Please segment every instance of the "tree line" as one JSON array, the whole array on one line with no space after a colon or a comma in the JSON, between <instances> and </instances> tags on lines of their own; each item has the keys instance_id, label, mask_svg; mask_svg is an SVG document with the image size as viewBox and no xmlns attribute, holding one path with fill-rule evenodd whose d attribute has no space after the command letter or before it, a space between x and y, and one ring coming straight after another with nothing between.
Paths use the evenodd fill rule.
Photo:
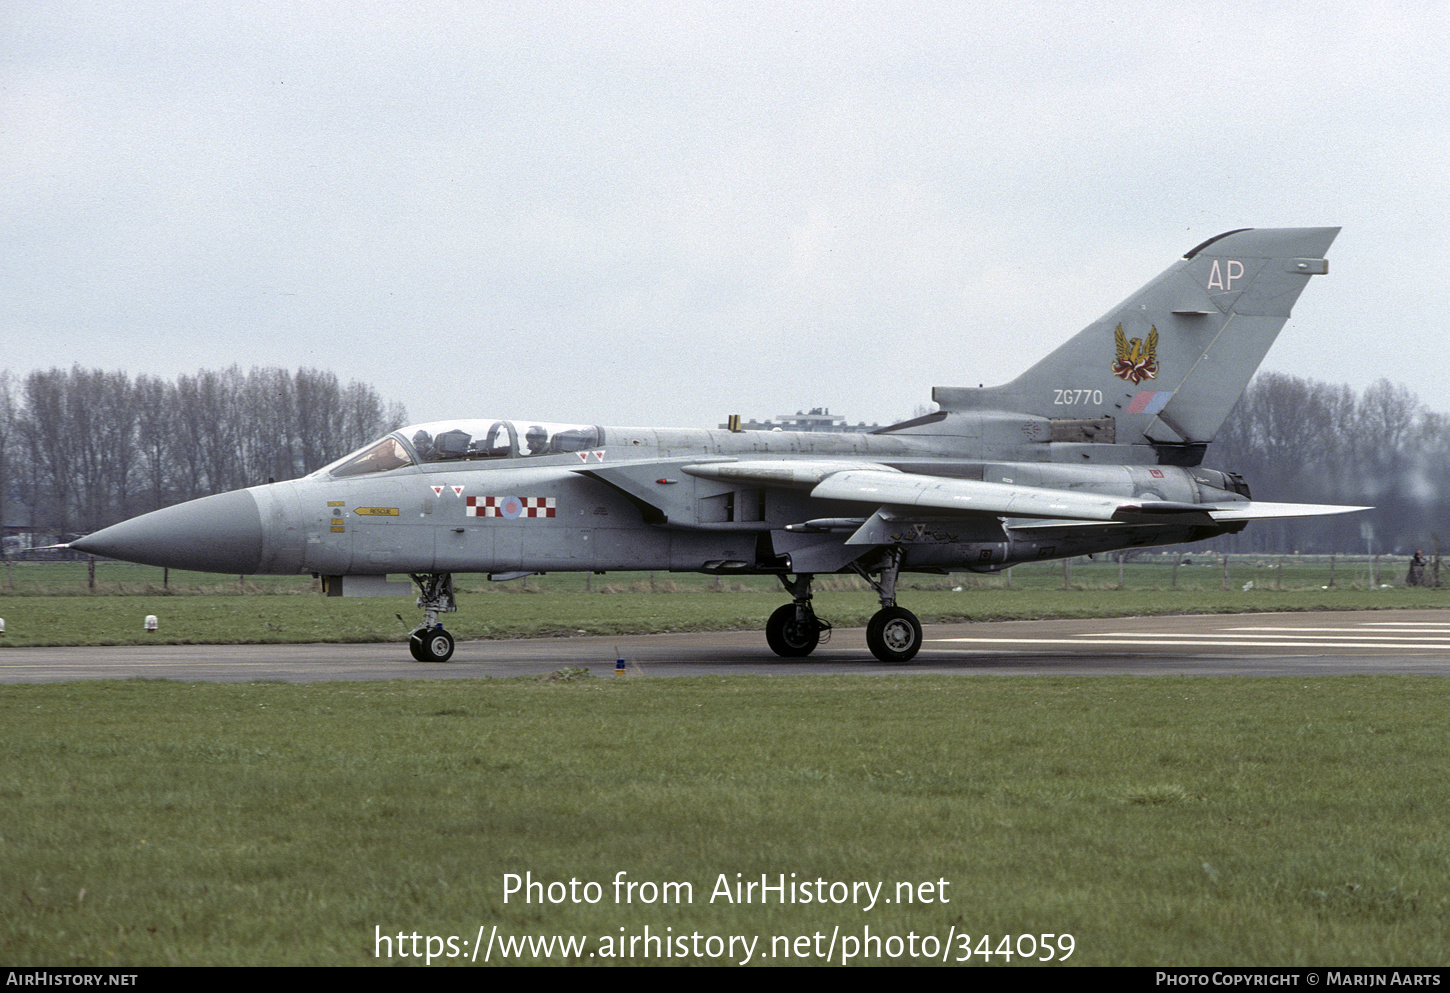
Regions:
<instances>
[{"instance_id":1,"label":"tree line","mask_svg":"<svg viewBox=\"0 0 1450 993\"><path fill-rule=\"evenodd\" d=\"M304 475L407 422L403 405L384 401L372 386L352 380L343 386L334 373L313 369L254 368L244 374L238 366L166 379L75 367L32 372L22 377L0 371L0 523L47 530L59 534L85 533L154 509L206 495Z\"/></svg>"},{"instance_id":2,"label":"tree line","mask_svg":"<svg viewBox=\"0 0 1450 993\"><path fill-rule=\"evenodd\" d=\"M1372 512L1294 520L1253 522L1243 533L1215 541L1222 551L1381 553L1411 555L1419 548L1431 553L1437 540L1450 535L1450 416L1429 410L1409 388L1382 379L1362 391L1280 373L1261 373L1253 380L1208 451L1206 464L1243 474L1256 500L1373 506Z\"/></svg>"}]
</instances>

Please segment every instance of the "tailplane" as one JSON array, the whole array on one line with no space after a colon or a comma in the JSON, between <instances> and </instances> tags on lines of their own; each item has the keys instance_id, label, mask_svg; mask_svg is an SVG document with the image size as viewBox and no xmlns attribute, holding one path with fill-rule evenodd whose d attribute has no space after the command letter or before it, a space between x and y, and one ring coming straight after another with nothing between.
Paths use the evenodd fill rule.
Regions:
<instances>
[{"instance_id":1,"label":"tailplane","mask_svg":"<svg viewBox=\"0 0 1450 993\"><path fill-rule=\"evenodd\" d=\"M985 389L937 387L932 396L944 411L1000 411L1062 419L1112 419L1116 443L1197 450L1213 440L1289 316L1291 308L1311 276L1328 272L1324 255L1340 229L1325 228L1243 229L1222 234L1194 248L1166 271L1009 384Z\"/></svg>"}]
</instances>

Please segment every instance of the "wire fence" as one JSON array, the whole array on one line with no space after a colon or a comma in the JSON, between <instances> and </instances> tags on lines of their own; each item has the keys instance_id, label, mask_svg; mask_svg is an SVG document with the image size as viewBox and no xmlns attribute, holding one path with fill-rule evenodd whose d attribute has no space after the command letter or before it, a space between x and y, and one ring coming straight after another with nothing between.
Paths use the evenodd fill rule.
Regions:
<instances>
[{"instance_id":1,"label":"wire fence","mask_svg":"<svg viewBox=\"0 0 1450 993\"><path fill-rule=\"evenodd\" d=\"M1409 557L1392 555L1279 555L1142 552L1120 561L1108 555L1020 564L996 573L904 574L900 583L914 589L1018 588L1023 589L1167 589L1242 590L1371 589L1412 586L1439 587L1441 575L1439 559L1430 556L1417 571ZM190 572L83 557L67 561L26 561L8 557L0 563L0 596L104 594L108 595L284 594L320 593L320 583L311 576L231 576ZM713 592L718 593L775 592L782 588L775 576L726 576L658 571L638 572L537 574L505 583L492 583L483 575L458 576L459 590L535 593L560 592L625 593ZM814 581L816 590L870 590L869 584L856 575L821 575ZM1450 586L1449 569L1443 579Z\"/></svg>"}]
</instances>

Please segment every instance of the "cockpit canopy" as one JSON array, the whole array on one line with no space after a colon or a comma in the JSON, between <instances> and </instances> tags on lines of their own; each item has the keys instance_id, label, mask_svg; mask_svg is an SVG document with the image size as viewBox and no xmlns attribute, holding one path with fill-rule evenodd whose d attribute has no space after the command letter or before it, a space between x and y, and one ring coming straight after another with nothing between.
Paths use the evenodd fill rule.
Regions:
<instances>
[{"instance_id":1,"label":"cockpit canopy","mask_svg":"<svg viewBox=\"0 0 1450 993\"><path fill-rule=\"evenodd\" d=\"M598 426L560 424L544 422L477 419L432 422L405 427L321 470L332 477L347 477L387 471L413 465L546 456L585 452L604 447L604 431Z\"/></svg>"}]
</instances>

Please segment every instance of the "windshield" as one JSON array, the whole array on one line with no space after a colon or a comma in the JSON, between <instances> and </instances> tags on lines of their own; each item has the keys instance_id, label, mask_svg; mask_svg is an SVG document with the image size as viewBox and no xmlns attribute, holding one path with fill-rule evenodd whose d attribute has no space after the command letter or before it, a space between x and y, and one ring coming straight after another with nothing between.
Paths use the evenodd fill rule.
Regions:
<instances>
[{"instance_id":1,"label":"windshield","mask_svg":"<svg viewBox=\"0 0 1450 993\"><path fill-rule=\"evenodd\" d=\"M403 445L392 436L377 442L355 455L342 461L340 465L330 471L333 477L352 476L385 471L414 464L411 456Z\"/></svg>"}]
</instances>

